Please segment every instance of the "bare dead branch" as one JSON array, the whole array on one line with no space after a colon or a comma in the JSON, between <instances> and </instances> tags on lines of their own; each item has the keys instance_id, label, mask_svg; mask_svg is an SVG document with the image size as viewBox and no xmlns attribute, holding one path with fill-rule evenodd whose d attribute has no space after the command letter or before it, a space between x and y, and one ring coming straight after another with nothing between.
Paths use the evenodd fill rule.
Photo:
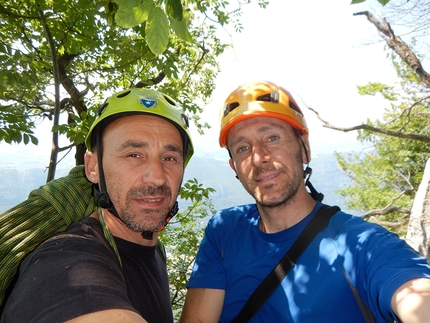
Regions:
<instances>
[{"instance_id":1,"label":"bare dead branch","mask_svg":"<svg viewBox=\"0 0 430 323\"><path fill-rule=\"evenodd\" d=\"M395 172L398 176L403 178L408 185L409 186L409 190L405 190L405 193L416 192L416 188L412 185L411 180L411 176L410 172L408 172L408 176L406 176L400 172L399 171L395 171Z\"/></svg>"},{"instance_id":2,"label":"bare dead branch","mask_svg":"<svg viewBox=\"0 0 430 323\"><path fill-rule=\"evenodd\" d=\"M421 141L426 143L430 143L430 137L428 136L414 134L397 131L393 131L381 128L379 128L365 124L358 125L350 127L341 127L333 125L329 122L321 117L318 111L309 106L305 104L310 111L314 112L319 120L323 123L323 127L335 130L346 132L361 130L365 130L390 136L406 139Z\"/></svg>"},{"instance_id":3,"label":"bare dead branch","mask_svg":"<svg viewBox=\"0 0 430 323\"><path fill-rule=\"evenodd\" d=\"M408 219L408 217L404 217L399 221L395 222L385 221L378 220L375 216L373 216L369 218L370 223L371 222L373 222L386 227L393 228L398 228L403 226L407 223Z\"/></svg>"},{"instance_id":4,"label":"bare dead branch","mask_svg":"<svg viewBox=\"0 0 430 323\"><path fill-rule=\"evenodd\" d=\"M359 15L363 15L367 17L368 21L374 25L377 29L379 34L386 42L389 47L396 53L400 56L403 61L415 71L425 85L430 89L430 76L424 69L419 59L412 50L400 37L395 35L392 29L390 24L385 20L387 19L382 19L382 22L375 18L372 14L367 11L359 12L352 14L355 16Z\"/></svg>"},{"instance_id":5,"label":"bare dead branch","mask_svg":"<svg viewBox=\"0 0 430 323\"><path fill-rule=\"evenodd\" d=\"M409 215L410 213L410 209L408 209L400 207L393 206L389 206L382 209L376 209L368 211L368 212L362 217L366 219L372 216L386 215L387 214L396 212L405 214Z\"/></svg>"},{"instance_id":6,"label":"bare dead branch","mask_svg":"<svg viewBox=\"0 0 430 323\"><path fill-rule=\"evenodd\" d=\"M409 217L410 213L410 209L408 209L400 207L393 206L394 203L402 196L408 192L410 192L405 190L405 191L400 192L397 196L393 197L391 200L384 208L380 209L376 209L368 211L363 217L365 219L369 219L369 220L379 215L384 215L395 212L402 213L406 214L406 217ZM371 221L375 222L375 219ZM402 219L405 218L404 216Z\"/></svg>"}]
</instances>

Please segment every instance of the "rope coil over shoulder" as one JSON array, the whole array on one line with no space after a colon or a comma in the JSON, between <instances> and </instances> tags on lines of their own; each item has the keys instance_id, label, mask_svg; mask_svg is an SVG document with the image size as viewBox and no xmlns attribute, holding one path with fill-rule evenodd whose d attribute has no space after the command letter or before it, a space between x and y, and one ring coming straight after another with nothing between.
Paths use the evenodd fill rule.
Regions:
<instances>
[{"instance_id":1,"label":"rope coil over shoulder","mask_svg":"<svg viewBox=\"0 0 430 323\"><path fill-rule=\"evenodd\" d=\"M32 191L29 195L28 199L6 211L0 215L0 304L3 303L6 290L12 281L22 260L41 243L55 234L66 230L71 223L76 222L89 215L96 209L95 199L92 193L92 183L87 180L84 171L84 166L75 166L68 175L50 182Z\"/></svg>"},{"instance_id":2,"label":"rope coil over shoulder","mask_svg":"<svg viewBox=\"0 0 430 323\"><path fill-rule=\"evenodd\" d=\"M53 236L66 230L72 223L77 222L90 215L98 208L96 199L93 195L93 184L86 178L84 165L73 167L68 175L50 182L30 192L28 199L6 211L0 215L0 313L9 286L13 280L23 259L39 245ZM99 217L105 237L113 249L121 265L121 260L113 236L107 228L100 211ZM166 256L164 246L161 241L157 239L157 246L166 260Z\"/></svg>"}]
</instances>

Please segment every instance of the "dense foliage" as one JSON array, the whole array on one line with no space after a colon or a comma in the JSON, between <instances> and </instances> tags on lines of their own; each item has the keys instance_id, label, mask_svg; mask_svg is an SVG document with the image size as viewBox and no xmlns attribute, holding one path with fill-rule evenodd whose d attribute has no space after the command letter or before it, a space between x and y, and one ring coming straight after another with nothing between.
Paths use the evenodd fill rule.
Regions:
<instances>
[{"instance_id":1,"label":"dense foliage","mask_svg":"<svg viewBox=\"0 0 430 323\"><path fill-rule=\"evenodd\" d=\"M160 237L166 248L167 258L167 265L169 269L169 278L171 293L171 301L176 321L178 321L184 304L186 293L186 284L190 276L193 264L203 235L207 220L211 216L215 213L212 202L209 198L209 194L215 191L211 188L206 188L195 179L193 179L184 184L180 193L183 199L192 202L185 211L178 213L167 227L161 232Z\"/></svg>"},{"instance_id":2,"label":"dense foliage","mask_svg":"<svg viewBox=\"0 0 430 323\"><path fill-rule=\"evenodd\" d=\"M76 146L76 164L82 164L85 150L83 140L93 117L92 111L106 95L125 88L134 87L151 87L162 91L179 101L201 131L210 126L199 121L199 113L215 87L214 81L219 69L216 59L228 45L220 42L216 35L216 24L224 25L233 22L241 30L238 21L243 3L238 2L236 9L229 12L231 6L225 1L190 1L170 0L166 1L144 0L98 0L94 1L78 0L17 0L0 4L0 141L13 142L38 143L33 131L37 120L48 118L53 122L53 147L50 159L48 180L54 179L58 153ZM60 147L58 137L60 133L66 135L71 144ZM262 0L255 0L263 8L267 3Z\"/></svg>"}]
</instances>

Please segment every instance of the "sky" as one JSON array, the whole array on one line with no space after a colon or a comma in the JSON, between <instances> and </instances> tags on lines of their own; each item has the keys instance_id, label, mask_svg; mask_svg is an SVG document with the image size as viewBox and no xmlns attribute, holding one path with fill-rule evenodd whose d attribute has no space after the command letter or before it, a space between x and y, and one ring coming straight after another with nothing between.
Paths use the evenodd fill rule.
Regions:
<instances>
[{"instance_id":1,"label":"sky","mask_svg":"<svg viewBox=\"0 0 430 323\"><path fill-rule=\"evenodd\" d=\"M212 102L206 107L203 120L213 123L213 128L205 133L204 139L198 138L198 144L202 152L218 146L219 125L212 120L219 120L219 110L228 94L244 82L264 80L272 81L287 88L293 95L304 112L310 131L310 138L313 154L347 150L361 146L356 139L356 133L345 133L324 128L313 112L305 107L309 106L318 111L323 118L338 126L350 126L358 124L367 119L380 116L387 105L381 98L359 96L356 85L364 85L370 82L380 82L391 84L397 77L383 49L384 44L379 37L374 26L369 23L364 16L352 16L354 12L366 10L373 4L372 13L382 7L376 0L368 0L364 5L350 5L348 0L325 0L289 1L273 0L266 9L258 9L256 5L252 8L245 8L242 16L243 32L239 34L230 34L234 48L221 57L220 65L222 70L216 81L217 87L212 97Z\"/></svg>"},{"instance_id":2,"label":"sky","mask_svg":"<svg viewBox=\"0 0 430 323\"><path fill-rule=\"evenodd\" d=\"M202 120L212 124L212 129L206 131L204 136L199 136L195 128L191 125L196 154L198 156L227 158L225 152L218 146L219 118L219 110L228 94L244 82L266 80L277 83L290 91L304 112L310 131L310 139L313 159L320 154L361 148L356 138L356 133L345 133L324 128L313 112L307 109L306 105L318 111L323 118L338 126L351 126L381 115L387 104L379 97L363 97L358 94L356 85L364 85L369 82L380 82L390 84L395 81L396 75L383 49L384 44L379 37L374 26L369 23L364 16L353 16L354 12L370 9L375 14L382 6L375 0L367 0L364 4L350 5L350 0L315 0L299 1L271 0L266 9L261 9L255 4L244 6L241 22L244 27L242 33L234 33L232 26L229 30L219 29L219 38L232 43L233 48L226 51L220 58L221 73L217 77L216 88L208 105L204 107ZM0 144L0 164L20 163L28 165L43 162L46 166L50 152L49 124L45 124L35 132L41 140L39 146ZM71 152L63 164L73 164L73 152Z\"/></svg>"}]
</instances>

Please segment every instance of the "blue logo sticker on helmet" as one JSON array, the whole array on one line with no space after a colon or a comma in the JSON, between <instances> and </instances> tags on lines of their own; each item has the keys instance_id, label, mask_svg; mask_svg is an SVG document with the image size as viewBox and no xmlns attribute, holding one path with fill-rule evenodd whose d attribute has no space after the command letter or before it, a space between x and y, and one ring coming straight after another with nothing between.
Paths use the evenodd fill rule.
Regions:
<instances>
[{"instance_id":1,"label":"blue logo sticker on helmet","mask_svg":"<svg viewBox=\"0 0 430 323\"><path fill-rule=\"evenodd\" d=\"M157 106L158 102L149 96L145 96L143 97L138 99L141 105L145 106L147 108L155 108Z\"/></svg>"}]
</instances>

